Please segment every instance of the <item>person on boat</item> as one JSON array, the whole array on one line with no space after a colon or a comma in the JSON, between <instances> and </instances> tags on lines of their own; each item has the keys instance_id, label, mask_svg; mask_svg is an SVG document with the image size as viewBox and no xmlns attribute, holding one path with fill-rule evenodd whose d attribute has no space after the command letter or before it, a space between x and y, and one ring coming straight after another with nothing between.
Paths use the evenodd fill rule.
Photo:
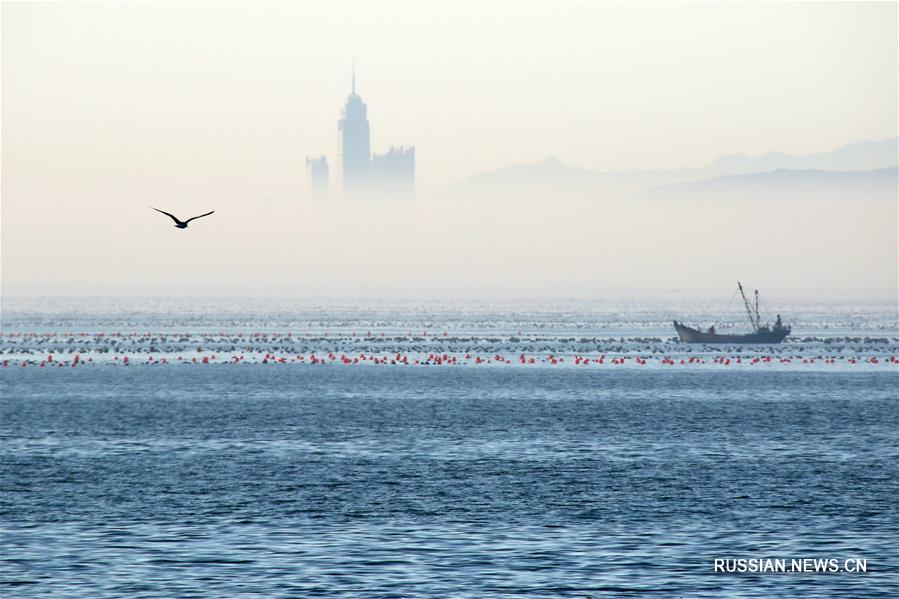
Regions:
<instances>
[{"instance_id":1,"label":"person on boat","mask_svg":"<svg viewBox=\"0 0 899 599\"><path fill-rule=\"evenodd\" d=\"M715 328L713 324L712 326L710 326L708 330L708 334L713 335L715 334Z\"/></svg>"},{"instance_id":2,"label":"person on boat","mask_svg":"<svg viewBox=\"0 0 899 599\"><path fill-rule=\"evenodd\" d=\"M780 314L778 314L776 318L776 321L774 327L775 330L781 330L783 327L782 319Z\"/></svg>"}]
</instances>

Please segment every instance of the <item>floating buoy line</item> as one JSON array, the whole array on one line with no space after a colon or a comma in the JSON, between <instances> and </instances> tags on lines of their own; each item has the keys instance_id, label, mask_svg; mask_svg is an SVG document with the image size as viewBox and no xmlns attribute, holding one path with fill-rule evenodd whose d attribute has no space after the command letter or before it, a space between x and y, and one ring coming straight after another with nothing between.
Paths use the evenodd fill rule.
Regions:
<instances>
[{"instance_id":1,"label":"floating buoy line","mask_svg":"<svg viewBox=\"0 0 899 599\"><path fill-rule=\"evenodd\" d=\"M259 364L264 365L407 366L468 367L643 368L701 367L759 369L776 367L809 368L858 367L895 369L899 364L899 337L806 337L778 345L705 346L678 344L675 340L652 337L595 338L521 333L510 335L466 335L430 331L397 333L365 331L323 331L315 333L231 332L205 333L173 332L94 332L62 333L20 332L0 334L0 367L70 368L108 366L118 367L184 365L198 366Z\"/></svg>"}]
</instances>

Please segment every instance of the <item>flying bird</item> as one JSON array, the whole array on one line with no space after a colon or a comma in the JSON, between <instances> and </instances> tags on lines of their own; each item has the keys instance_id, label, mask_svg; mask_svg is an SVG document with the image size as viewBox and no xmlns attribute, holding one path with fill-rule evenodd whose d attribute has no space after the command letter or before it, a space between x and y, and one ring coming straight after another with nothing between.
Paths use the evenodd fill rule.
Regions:
<instances>
[{"instance_id":1,"label":"flying bird","mask_svg":"<svg viewBox=\"0 0 899 599\"><path fill-rule=\"evenodd\" d=\"M155 210L170 217L175 223L174 227L181 229L185 229L188 227L188 223L196 219L204 217L210 215L214 213L214 211L209 212L201 215L190 218L184 221L179 220L178 218L173 215L169 213L155 208L155 207L150 206Z\"/></svg>"}]
</instances>

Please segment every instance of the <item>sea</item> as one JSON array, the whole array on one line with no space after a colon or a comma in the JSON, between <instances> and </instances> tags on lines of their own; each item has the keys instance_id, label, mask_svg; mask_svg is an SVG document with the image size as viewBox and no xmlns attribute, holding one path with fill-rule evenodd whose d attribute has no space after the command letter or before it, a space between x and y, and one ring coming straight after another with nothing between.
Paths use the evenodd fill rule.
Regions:
<instances>
[{"instance_id":1,"label":"sea","mask_svg":"<svg viewBox=\"0 0 899 599\"><path fill-rule=\"evenodd\" d=\"M899 330L895 300L793 298L776 306L794 332L777 346L683 345L674 338L672 319L729 333L749 328L743 306L715 315L714 301L625 295L599 298L453 300L105 298L3 298L0 338L0 592L3 597L610 597L652 593L665 597L899 597Z\"/></svg>"}]
</instances>

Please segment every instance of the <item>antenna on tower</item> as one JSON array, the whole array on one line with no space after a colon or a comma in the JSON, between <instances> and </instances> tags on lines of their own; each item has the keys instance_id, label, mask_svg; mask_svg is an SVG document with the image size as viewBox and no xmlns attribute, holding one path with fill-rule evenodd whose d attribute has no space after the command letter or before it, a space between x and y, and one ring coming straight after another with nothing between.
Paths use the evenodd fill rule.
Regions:
<instances>
[{"instance_id":1,"label":"antenna on tower","mask_svg":"<svg viewBox=\"0 0 899 599\"><path fill-rule=\"evenodd\" d=\"M356 90L355 89L355 60L353 57L352 64L352 94L356 95L355 94Z\"/></svg>"}]
</instances>

